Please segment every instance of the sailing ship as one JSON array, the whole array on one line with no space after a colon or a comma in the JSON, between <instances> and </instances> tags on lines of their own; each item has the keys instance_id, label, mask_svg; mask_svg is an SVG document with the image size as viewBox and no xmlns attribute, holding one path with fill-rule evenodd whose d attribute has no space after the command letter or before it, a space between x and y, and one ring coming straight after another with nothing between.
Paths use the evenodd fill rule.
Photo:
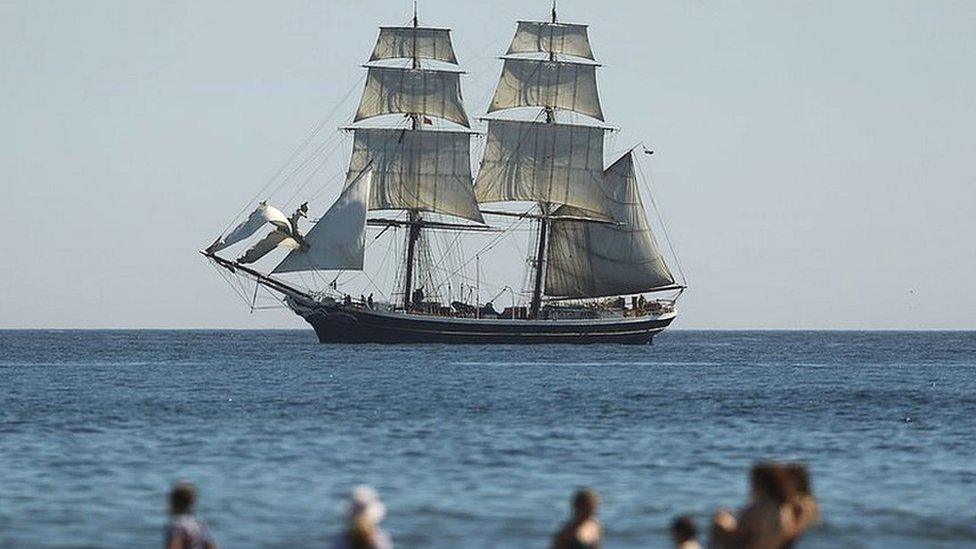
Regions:
<instances>
[{"instance_id":1,"label":"sailing ship","mask_svg":"<svg viewBox=\"0 0 976 549\"><path fill-rule=\"evenodd\" d=\"M597 63L589 43L588 26L558 21L554 3L550 17L542 21L519 21L509 48L501 58L501 75L483 118L486 134L473 131L461 97L461 74L449 29L419 25L416 10L408 24L382 27L366 68L365 84L352 124L339 130L353 135L352 149L339 196L306 232L310 205L304 202L289 216L268 201L262 201L245 219L201 252L224 272L255 283L254 294L264 288L310 324L322 343L647 343L676 319L675 303L686 285L673 274L657 241L641 194L639 161L646 150L630 149L604 167L604 145L608 131L597 90ZM490 245L502 238L526 237L524 227L530 226L522 291L506 288L512 296L512 306L496 307L496 300L481 300L481 264L472 276L471 263L480 261L485 248L464 244L468 236L490 236ZM386 299L354 295L339 283L345 273L363 273L371 283L378 277L364 259L372 242L393 238L396 271L389 288L375 287ZM430 241L433 233L454 235L453 248L439 256ZM471 137L485 140L477 176L472 176ZM269 272L257 267L264 257L282 248L288 251ZM224 250L255 239L235 260ZM446 272L441 262L457 255L462 268Z\"/></svg>"}]
</instances>

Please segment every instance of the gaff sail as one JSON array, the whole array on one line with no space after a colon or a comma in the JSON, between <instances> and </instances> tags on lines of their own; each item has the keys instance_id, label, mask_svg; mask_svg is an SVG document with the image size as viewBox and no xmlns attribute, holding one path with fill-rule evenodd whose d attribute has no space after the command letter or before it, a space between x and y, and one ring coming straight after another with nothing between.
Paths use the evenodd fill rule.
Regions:
<instances>
[{"instance_id":1,"label":"gaff sail","mask_svg":"<svg viewBox=\"0 0 976 549\"><path fill-rule=\"evenodd\" d=\"M579 210L568 206L558 207L551 222L545 282L545 294L551 297L570 298L592 298L646 292L675 285L675 279L668 267L653 235L639 191L633 153L629 151L604 171L604 184L607 209L617 224L605 224L563 219L559 216L579 215Z\"/></svg>"}]
</instances>

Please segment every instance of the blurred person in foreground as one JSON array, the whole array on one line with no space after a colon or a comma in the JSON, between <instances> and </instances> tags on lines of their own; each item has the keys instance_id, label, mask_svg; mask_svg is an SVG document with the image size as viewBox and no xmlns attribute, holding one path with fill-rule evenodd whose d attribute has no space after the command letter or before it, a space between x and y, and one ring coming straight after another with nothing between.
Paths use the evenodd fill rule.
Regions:
<instances>
[{"instance_id":1,"label":"blurred person in foreground","mask_svg":"<svg viewBox=\"0 0 976 549\"><path fill-rule=\"evenodd\" d=\"M687 515L676 518L672 523L670 529L675 548L678 549L701 549L701 545L698 539L698 533L696 525L692 517Z\"/></svg>"},{"instance_id":2,"label":"blurred person in foreground","mask_svg":"<svg viewBox=\"0 0 976 549\"><path fill-rule=\"evenodd\" d=\"M800 534L795 514L796 493L793 480L785 467L775 463L759 463L752 468L750 476L751 493L749 502L736 516L727 510L720 510L713 516L712 533L712 542L715 547L727 549L778 549L792 543Z\"/></svg>"},{"instance_id":3,"label":"blurred person in foreground","mask_svg":"<svg viewBox=\"0 0 976 549\"><path fill-rule=\"evenodd\" d=\"M792 484L794 492L793 510L794 520L794 531L789 535L781 546L785 548L791 547L807 529L820 521L820 514L819 505L813 494L809 471L806 465L801 463L787 463L784 467Z\"/></svg>"},{"instance_id":4,"label":"blurred person in foreground","mask_svg":"<svg viewBox=\"0 0 976 549\"><path fill-rule=\"evenodd\" d=\"M596 516L599 500L597 493L588 489L582 489L575 494L572 501L572 516L556 535L552 545L552 549L600 549L602 545L602 530Z\"/></svg>"},{"instance_id":5,"label":"blurred person in foreground","mask_svg":"<svg viewBox=\"0 0 976 549\"><path fill-rule=\"evenodd\" d=\"M206 527L198 520L194 513L194 509L197 498L197 490L193 485L187 482L179 482L172 489L170 495L170 520L165 530L164 539L164 548L169 549L217 549L217 546Z\"/></svg>"},{"instance_id":6,"label":"blurred person in foreground","mask_svg":"<svg viewBox=\"0 0 976 549\"><path fill-rule=\"evenodd\" d=\"M349 498L347 524L345 531L337 537L333 545L333 549L392 549L393 545L389 536L377 526L385 518L386 509L375 490L367 486L359 486L352 491Z\"/></svg>"}]
</instances>

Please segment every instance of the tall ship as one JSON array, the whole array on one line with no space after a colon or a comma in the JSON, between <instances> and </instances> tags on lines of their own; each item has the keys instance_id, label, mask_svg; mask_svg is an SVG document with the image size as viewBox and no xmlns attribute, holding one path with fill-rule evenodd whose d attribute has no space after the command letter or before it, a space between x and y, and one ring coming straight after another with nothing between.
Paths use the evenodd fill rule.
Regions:
<instances>
[{"instance_id":1,"label":"tall ship","mask_svg":"<svg viewBox=\"0 0 976 549\"><path fill-rule=\"evenodd\" d=\"M614 343L647 344L676 319L676 303L687 284L669 266L676 263L672 248L659 245L655 229L665 230L660 215L650 216L641 189L652 199L641 165L651 151L639 144L605 161L604 147L616 129L606 124L598 92L597 68L586 25L560 22L554 3L550 17L542 21L518 21L509 48L501 57L501 74L474 129L461 97L461 72L449 29L419 25L416 11L404 25L382 27L365 67L365 83L352 120L329 138L322 122L294 156L214 242L201 252L255 310L263 303L289 308L307 321L323 343ZM329 202L316 202L330 187L321 170L351 134L351 149L342 158ZM473 174L472 159L480 156L477 172Z\"/></svg>"}]
</instances>

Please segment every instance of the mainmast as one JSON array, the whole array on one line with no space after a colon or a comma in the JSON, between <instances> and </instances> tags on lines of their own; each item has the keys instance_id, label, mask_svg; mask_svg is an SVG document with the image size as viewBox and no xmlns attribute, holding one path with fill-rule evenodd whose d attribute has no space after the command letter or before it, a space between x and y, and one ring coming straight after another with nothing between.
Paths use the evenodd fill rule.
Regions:
<instances>
[{"instance_id":1,"label":"mainmast","mask_svg":"<svg viewBox=\"0 0 976 549\"><path fill-rule=\"evenodd\" d=\"M476 197L480 203L506 201L534 201L540 210L537 246L532 258L533 280L529 314L531 318L539 318L544 292L547 250L553 211L562 205L571 205L597 218L605 218L605 197L602 186L604 126L558 122L558 111L574 112L603 122L603 115L598 96L593 58L585 25L559 24L554 1L550 21L520 21L514 38L503 60L502 73L488 113L523 107L540 107L544 120L529 121L510 118L490 118L485 153L475 186Z\"/></svg>"}]
</instances>

